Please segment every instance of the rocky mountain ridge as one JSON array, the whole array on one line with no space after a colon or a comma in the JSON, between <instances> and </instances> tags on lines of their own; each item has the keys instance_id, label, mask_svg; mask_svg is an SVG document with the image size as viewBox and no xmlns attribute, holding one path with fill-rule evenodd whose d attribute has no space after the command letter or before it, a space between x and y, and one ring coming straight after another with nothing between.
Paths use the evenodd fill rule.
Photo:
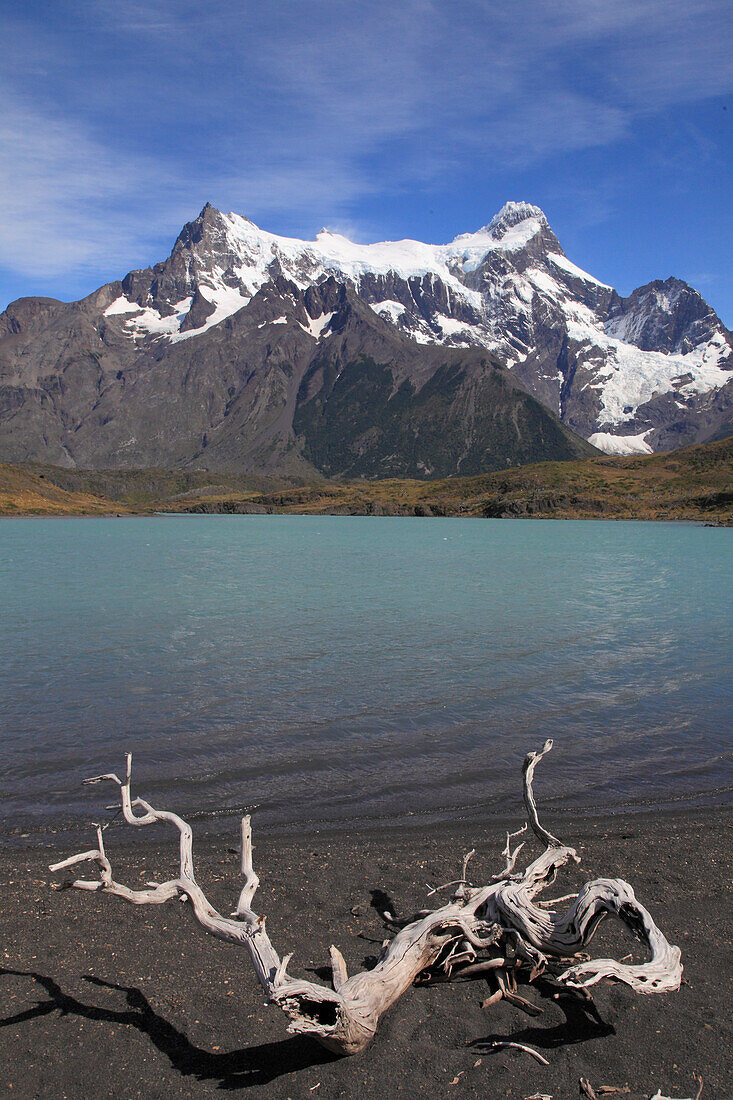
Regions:
<instances>
[{"instance_id":1,"label":"rocky mountain ridge","mask_svg":"<svg viewBox=\"0 0 733 1100\"><path fill-rule=\"evenodd\" d=\"M418 342L487 349L516 374L524 386L574 430L612 453L669 449L686 442L698 442L717 431L730 410L730 396L716 393L730 381L733 358L732 337L697 291L674 277L639 288L625 299L569 261L541 209L526 203L508 203L484 228L439 247L408 241L359 246L324 229L312 243L266 234L247 220L206 206L197 220L184 228L167 262L126 277L120 310L132 301L143 311L151 309L172 325L184 306L188 311L172 339L210 327L243 304L268 279L282 273L303 287L331 275L350 282L373 309ZM155 332L158 322L144 314L130 325Z\"/></svg>"},{"instance_id":2,"label":"rocky mountain ridge","mask_svg":"<svg viewBox=\"0 0 733 1100\"><path fill-rule=\"evenodd\" d=\"M525 391L483 350L419 346L372 310L348 284L329 277L304 289L279 274L258 289L247 305L190 339L182 310L174 315L176 340L154 332L130 334L124 315L108 308L118 300L121 284L113 284L84 301L69 306L18 302L12 315L14 329L0 341L0 453L11 462L41 461L88 468L149 466L252 471L282 475L434 477L477 472L548 458L580 457L593 450Z\"/></svg>"},{"instance_id":3,"label":"rocky mountain ridge","mask_svg":"<svg viewBox=\"0 0 733 1100\"><path fill-rule=\"evenodd\" d=\"M539 446L578 448L568 431L558 434L555 420L609 453L649 453L720 436L731 422L733 339L697 291L675 278L653 282L623 298L569 261L540 209L525 203L509 203L483 228L439 247L409 240L361 246L324 229L312 243L271 235L244 218L205 206L198 218L184 226L167 260L108 284L80 302L66 304L47 299L20 299L0 315L0 454L12 461L34 459L71 465L234 464L286 472L306 465L329 476L442 476L542 457L526 435L542 419L521 391L526 391L554 415L540 427ZM532 410L512 439L495 425L494 400L503 410L511 392L511 404Z\"/></svg>"}]
</instances>

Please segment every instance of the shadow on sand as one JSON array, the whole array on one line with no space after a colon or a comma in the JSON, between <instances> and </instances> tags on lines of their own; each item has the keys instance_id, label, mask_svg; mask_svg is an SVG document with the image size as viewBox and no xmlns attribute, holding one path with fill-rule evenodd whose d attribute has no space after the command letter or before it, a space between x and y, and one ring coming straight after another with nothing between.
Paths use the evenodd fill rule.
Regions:
<instances>
[{"instance_id":1,"label":"shadow on sand","mask_svg":"<svg viewBox=\"0 0 733 1100\"><path fill-rule=\"evenodd\" d=\"M117 1010L86 1003L63 991L53 978L36 972L5 969L0 968L0 974L31 978L45 990L49 997L31 1008L0 1020L0 1028L21 1024L58 1011L62 1015L72 1014L91 1020L131 1026L148 1036L153 1045L169 1059L173 1067L183 1076L192 1076L202 1081L218 1081L218 1087L225 1090L265 1085L275 1078L313 1066L337 1060L337 1056L328 1052L315 1041L305 1036L297 1036L274 1043L266 1043L224 1053L213 1053L192 1044L185 1034L156 1012L140 990L104 981L93 976L84 977L90 984L124 993L128 1008Z\"/></svg>"},{"instance_id":2,"label":"shadow on sand","mask_svg":"<svg viewBox=\"0 0 733 1100\"><path fill-rule=\"evenodd\" d=\"M192 1044L186 1034L155 1011L139 989L105 981L94 976L86 976L83 980L94 986L124 994L127 1008L115 1009L88 1003L65 992L54 978L37 972L0 968L0 975L30 978L45 990L48 999L39 1001L32 1007L0 1020L0 1028L21 1025L58 1011L61 1015L75 1015L86 1019L135 1027L149 1038L153 1045L168 1058L173 1068L184 1077L190 1076L202 1081L216 1081L220 1089L229 1090L261 1086L281 1076L338 1060L338 1056L329 1052L308 1036L296 1036L276 1042L265 1043L223 1053L211 1052ZM532 986L546 1003L552 1003L563 1011L564 1021L552 1027L530 1026L504 1034L490 1033L469 1045L479 1047L498 1041L520 1042L547 1050L580 1043L614 1033L614 1028L602 1019L592 1001L565 990L559 991L556 983L541 979Z\"/></svg>"},{"instance_id":3,"label":"shadow on sand","mask_svg":"<svg viewBox=\"0 0 733 1100\"><path fill-rule=\"evenodd\" d=\"M474 1041L471 1046L481 1046L494 1042L511 1042L528 1044L541 1049L549 1050L585 1042L589 1040L615 1034L615 1028L603 1019L592 1001L573 991L566 990L551 981L540 979L534 982L532 986L546 1003L556 1005L562 1012L565 1018L563 1022L551 1027L531 1026L505 1034L492 1033Z\"/></svg>"}]
</instances>

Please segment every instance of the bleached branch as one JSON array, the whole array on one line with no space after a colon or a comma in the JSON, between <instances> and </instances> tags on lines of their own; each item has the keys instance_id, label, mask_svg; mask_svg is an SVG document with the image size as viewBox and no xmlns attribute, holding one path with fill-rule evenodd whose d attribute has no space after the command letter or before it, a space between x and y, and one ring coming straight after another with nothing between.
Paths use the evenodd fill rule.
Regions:
<instances>
[{"instance_id":1,"label":"bleached branch","mask_svg":"<svg viewBox=\"0 0 733 1100\"><path fill-rule=\"evenodd\" d=\"M528 754L523 767L524 800L531 829L547 847L523 872L514 872L522 843L512 850L511 842L528 827L507 835L504 870L483 887L470 886L466 874L473 850L464 857L460 879L447 885L459 886L448 904L423 912L385 943L375 968L348 977L344 956L334 945L330 948L333 989L289 975L290 954L280 959L266 932L265 919L251 908L260 881L253 867L250 817L242 818L240 870L244 881L233 917L225 917L210 903L195 877L191 826L172 811L159 810L131 793L131 755L127 755L124 781L112 772L86 781L90 783L111 782L119 786L122 816L134 828L159 823L171 825L179 834L178 874L165 882L132 889L116 881L104 847L103 830L97 826L97 847L52 865L56 872L91 861L99 866L98 880L77 879L70 884L79 889L113 894L136 905L161 904L175 897L187 898L196 921L208 934L246 949L269 1000L289 1015L289 1031L313 1035L325 1046L344 1055L359 1052L371 1041L383 1013L417 980L461 978L496 973L499 989L485 1004L504 996L530 1013L539 1009L518 995L514 967L526 964L531 982L547 965L548 957L577 960L558 979L570 986L584 988L606 977L624 982L639 993L669 992L679 987L682 971L679 948L670 945L627 883L617 879L599 879L585 884L564 914L535 901L566 864L579 862L579 856L540 825L533 790L534 767L553 746L549 739L540 751ZM610 959L588 960L580 954L606 915L618 917L651 951L648 963L632 965ZM507 947L514 947L514 962L508 962ZM568 898L557 898L547 904L555 906Z\"/></svg>"}]
</instances>

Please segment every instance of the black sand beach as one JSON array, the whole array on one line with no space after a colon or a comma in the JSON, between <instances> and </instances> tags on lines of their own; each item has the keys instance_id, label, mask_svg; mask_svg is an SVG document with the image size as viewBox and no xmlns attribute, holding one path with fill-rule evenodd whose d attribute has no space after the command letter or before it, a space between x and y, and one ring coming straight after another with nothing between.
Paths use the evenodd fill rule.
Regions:
<instances>
[{"instance_id":1,"label":"black sand beach","mask_svg":"<svg viewBox=\"0 0 733 1100\"><path fill-rule=\"evenodd\" d=\"M2 943L0 1046L0 1093L16 1098L195 1097L231 1092L267 1097L506 1097L518 1100L540 1094L563 1100L577 1097L579 1076L633 1098L695 1096L694 1070L704 1078L703 1100L733 1096L731 1004L733 815L720 809L562 821L561 836L582 854L581 869L556 885L553 896L568 892L578 880L615 876L627 879L669 939L682 947L685 980L678 994L643 997L620 985L600 984L592 993L597 1012L586 1012L575 995L555 1001L535 988L527 994L545 1009L533 1019L505 1002L481 1010L489 988L484 980L411 989L387 1014L370 1049L355 1058L335 1059L311 1040L285 1034L286 1018L266 1005L246 955L201 933L182 903L138 909L114 897L53 889L47 864L80 849L60 836L49 846L0 853ZM263 835L254 820L255 864L262 882L256 905L280 954L294 951L291 973L328 980L328 946L335 941L352 971L373 961L386 934L372 901L379 890L405 915L426 904L427 886L454 878L464 851L476 845L473 878L483 882L502 866L503 834L495 822L347 833L314 832L300 837ZM124 828L106 833L116 879L134 885L175 873L177 842L157 834L132 845ZM197 877L222 912L230 912L239 890L235 835L196 842ZM634 946L610 921L603 924L591 945L593 955L623 955ZM529 1043L549 1060L549 1067L514 1049L479 1054L470 1043L489 1038Z\"/></svg>"}]
</instances>

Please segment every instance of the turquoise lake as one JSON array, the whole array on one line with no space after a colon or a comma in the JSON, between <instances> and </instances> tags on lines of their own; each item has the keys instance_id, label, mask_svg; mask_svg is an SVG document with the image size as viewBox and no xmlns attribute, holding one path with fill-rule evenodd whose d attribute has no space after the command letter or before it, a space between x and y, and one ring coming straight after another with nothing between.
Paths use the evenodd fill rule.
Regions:
<instances>
[{"instance_id":1,"label":"turquoise lake","mask_svg":"<svg viewBox=\"0 0 733 1100\"><path fill-rule=\"evenodd\" d=\"M4 830L36 837L99 817L113 790L79 787L83 777L123 768L126 749L135 752L135 787L154 804L189 814L207 828L247 809L262 827L428 820L472 813L522 816L519 771L524 754L551 736L557 744L537 776L537 798L551 811L577 803L586 810L730 802L733 783L731 645L733 531L691 525L599 522L256 516L190 516L122 519L0 519L0 740Z\"/></svg>"}]
</instances>

